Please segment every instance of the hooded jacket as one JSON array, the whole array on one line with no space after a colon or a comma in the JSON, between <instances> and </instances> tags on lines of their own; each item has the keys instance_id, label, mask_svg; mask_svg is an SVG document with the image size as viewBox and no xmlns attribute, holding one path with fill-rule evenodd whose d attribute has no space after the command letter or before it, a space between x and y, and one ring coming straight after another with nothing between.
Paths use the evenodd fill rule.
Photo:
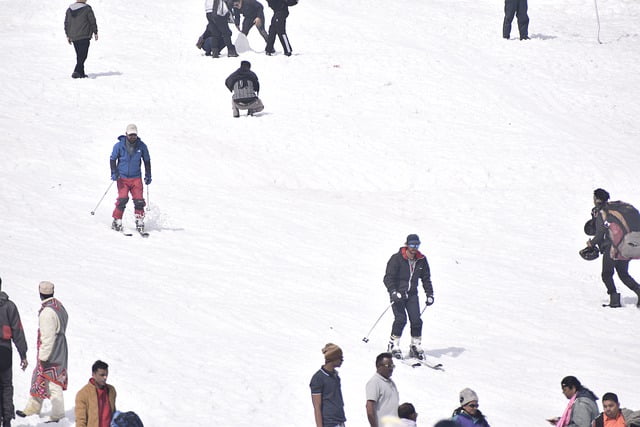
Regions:
<instances>
[{"instance_id":1,"label":"hooded jacket","mask_svg":"<svg viewBox=\"0 0 640 427\"><path fill-rule=\"evenodd\" d=\"M127 178L137 178L142 176L141 166L141 162L144 161L145 167L145 177L151 177L151 168L150 157L147 146L139 137L134 144L130 153L127 146L128 142L126 136L122 135L118 137L118 142L114 145L112 153L110 157L110 166L112 174L117 170L120 177Z\"/></svg>"},{"instance_id":2,"label":"hooded jacket","mask_svg":"<svg viewBox=\"0 0 640 427\"><path fill-rule=\"evenodd\" d=\"M90 39L92 35L98 33L97 23L91 6L90 6L85 3L77 2L70 5L66 12L64 25L66 37L72 42L85 39Z\"/></svg>"},{"instance_id":3,"label":"hooded jacket","mask_svg":"<svg viewBox=\"0 0 640 427\"><path fill-rule=\"evenodd\" d=\"M11 351L11 341L12 339L22 360L26 359L27 347L26 339L18 310L14 303L10 301L8 295L4 292L0 292L0 326L2 329L0 332L0 346L4 347Z\"/></svg>"},{"instance_id":4,"label":"hooded jacket","mask_svg":"<svg viewBox=\"0 0 640 427\"><path fill-rule=\"evenodd\" d=\"M403 294L412 295L417 294L418 280L422 279L423 287L427 295L433 296L433 289L430 277L430 269L426 258L422 253L418 251L415 258L416 261L413 273L411 273L410 264L406 254L407 247L402 247L396 254L392 255L387 264L386 271L383 281L389 293L390 292L399 292Z\"/></svg>"},{"instance_id":5,"label":"hooded jacket","mask_svg":"<svg viewBox=\"0 0 640 427\"><path fill-rule=\"evenodd\" d=\"M571 410L571 415L569 423L566 427L591 427L592 423L599 413L597 402L597 398L591 390L583 387L582 389L577 392L577 396Z\"/></svg>"}]
</instances>

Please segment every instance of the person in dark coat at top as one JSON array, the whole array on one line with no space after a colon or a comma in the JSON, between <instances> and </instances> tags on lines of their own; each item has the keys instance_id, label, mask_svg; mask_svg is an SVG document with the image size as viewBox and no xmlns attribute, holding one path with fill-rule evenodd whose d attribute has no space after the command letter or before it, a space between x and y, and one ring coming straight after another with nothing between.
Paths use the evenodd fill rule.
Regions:
<instances>
[{"instance_id":1,"label":"person in dark coat at top","mask_svg":"<svg viewBox=\"0 0 640 427\"><path fill-rule=\"evenodd\" d=\"M260 86L257 75L252 71L250 62L243 60L239 69L238 69L228 76L225 82L226 87L232 92L232 103L233 117L239 117L239 110L248 110L248 115L252 115L263 110L264 106L258 96Z\"/></svg>"},{"instance_id":2,"label":"person in dark coat at top","mask_svg":"<svg viewBox=\"0 0 640 427\"><path fill-rule=\"evenodd\" d=\"M266 42L268 41L268 34L264 28L265 22L263 7L257 0L234 0L232 4L233 5L232 12L236 28L246 36L247 36L251 28L255 25L259 32ZM244 14L244 19L240 28L240 16Z\"/></svg>"},{"instance_id":3,"label":"person in dark coat at top","mask_svg":"<svg viewBox=\"0 0 640 427\"><path fill-rule=\"evenodd\" d=\"M514 16L517 16L517 20L520 38L520 40L529 40L528 32L529 18L527 13L528 7L527 0L505 0L503 28L503 38L508 39L510 38L512 23Z\"/></svg>"},{"instance_id":4,"label":"person in dark coat at top","mask_svg":"<svg viewBox=\"0 0 640 427\"><path fill-rule=\"evenodd\" d=\"M268 5L274 12L269 29L267 43L265 49L265 53L270 56L275 55L275 50L274 46L276 37L277 35L283 47L284 53L287 56L291 56L292 50L286 31L286 20L289 14L288 6L285 0L268 0Z\"/></svg>"},{"instance_id":5,"label":"person in dark coat at top","mask_svg":"<svg viewBox=\"0 0 640 427\"><path fill-rule=\"evenodd\" d=\"M66 12L64 26L66 36L69 44L73 44L76 54L76 65L72 74L72 78L87 78L84 68L84 64L88 56L88 52L92 36L98 41L98 30L96 20L91 6L87 5L85 0L78 0L70 5Z\"/></svg>"}]
</instances>

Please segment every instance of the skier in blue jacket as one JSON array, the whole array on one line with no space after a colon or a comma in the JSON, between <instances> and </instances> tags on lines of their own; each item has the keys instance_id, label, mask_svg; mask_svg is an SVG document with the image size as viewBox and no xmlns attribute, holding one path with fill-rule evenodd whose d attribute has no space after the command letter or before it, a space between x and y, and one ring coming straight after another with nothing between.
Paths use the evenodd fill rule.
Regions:
<instances>
[{"instance_id":1,"label":"skier in blue jacket","mask_svg":"<svg viewBox=\"0 0 640 427\"><path fill-rule=\"evenodd\" d=\"M140 232L144 232L144 208L146 204L143 195L141 162L144 162L145 170L144 184L148 185L152 182L150 156L147 146L138 136L136 124L129 124L126 129L126 134L118 137L118 141L114 146L110 159L111 179L117 181L118 195L112 217L113 217L112 228L117 231L122 231L122 218L130 192L134 203L136 227Z\"/></svg>"}]
</instances>

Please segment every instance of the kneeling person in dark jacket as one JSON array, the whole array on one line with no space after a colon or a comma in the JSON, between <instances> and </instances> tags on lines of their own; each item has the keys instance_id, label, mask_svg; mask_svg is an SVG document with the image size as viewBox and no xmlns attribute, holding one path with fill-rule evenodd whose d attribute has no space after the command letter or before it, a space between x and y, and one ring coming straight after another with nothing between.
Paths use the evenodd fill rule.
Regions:
<instances>
[{"instance_id":1,"label":"kneeling person in dark jacket","mask_svg":"<svg viewBox=\"0 0 640 427\"><path fill-rule=\"evenodd\" d=\"M258 97L260 87L257 75L249 69L252 67L249 61L241 61L241 65L239 69L234 72L226 79L225 84L228 89L233 93L232 98L232 108L234 117L239 117L239 110L248 110L248 115L253 115L254 113L262 111L264 107L261 101Z\"/></svg>"}]
</instances>

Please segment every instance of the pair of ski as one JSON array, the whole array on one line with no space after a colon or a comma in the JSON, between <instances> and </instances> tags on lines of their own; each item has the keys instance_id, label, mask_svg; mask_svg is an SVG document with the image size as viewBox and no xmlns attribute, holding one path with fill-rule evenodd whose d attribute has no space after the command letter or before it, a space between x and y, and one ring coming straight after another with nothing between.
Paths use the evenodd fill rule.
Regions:
<instances>
[{"instance_id":1,"label":"pair of ski","mask_svg":"<svg viewBox=\"0 0 640 427\"><path fill-rule=\"evenodd\" d=\"M401 358L402 363L406 364L414 368L421 366L425 366L432 369L437 370L444 371L443 363L435 363L435 364L423 359L411 358Z\"/></svg>"},{"instance_id":2,"label":"pair of ski","mask_svg":"<svg viewBox=\"0 0 640 427\"><path fill-rule=\"evenodd\" d=\"M149 237L149 233L142 230L136 229L136 230L140 236L144 238L148 238ZM123 228L120 232L125 236L133 236L133 232L125 231Z\"/></svg>"},{"instance_id":3,"label":"pair of ski","mask_svg":"<svg viewBox=\"0 0 640 427\"><path fill-rule=\"evenodd\" d=\"M425 360L415 359L402 359L402 362L414 368L421 366L425 366L432 369L437 370L444 371L444 366L440 363L434 364L429 362Z\"/></svg>"}]
</instances>

